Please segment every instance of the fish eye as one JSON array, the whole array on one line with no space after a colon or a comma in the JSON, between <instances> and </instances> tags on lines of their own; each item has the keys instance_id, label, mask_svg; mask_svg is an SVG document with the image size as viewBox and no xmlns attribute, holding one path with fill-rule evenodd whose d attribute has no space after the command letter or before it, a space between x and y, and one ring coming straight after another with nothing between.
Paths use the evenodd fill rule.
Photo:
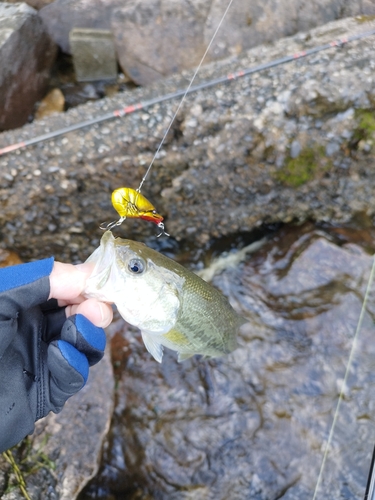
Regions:
<instances>
[{"instance_id":1,"label":"fish eye","mask_svg":"<svg viewBox=\"0 0 375 500\"><path fill-rule=\"evenodd\" d=\"M128 266L129 271L130 271L135 274L142 274L145 269L145 263L143 260L143 259L138 258L134 258L129 261Z\"/></svg>"}]
</instances>

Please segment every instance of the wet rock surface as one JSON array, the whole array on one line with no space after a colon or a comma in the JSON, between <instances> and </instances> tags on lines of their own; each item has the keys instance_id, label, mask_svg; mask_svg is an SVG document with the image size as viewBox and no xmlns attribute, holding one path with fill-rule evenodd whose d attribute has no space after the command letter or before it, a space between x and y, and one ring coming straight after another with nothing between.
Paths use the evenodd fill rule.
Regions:
<instances>
[{"instance_id":1,"label":"wet rock surface","mask_svg":"<svg viewBox=\"0 0 375 500\"><path fill-rule=\"evenodd\" d=\"M0 127L0 131L18 127L24 124L28 117L32 112L35 102L42 97L47 87L50 70L56 56L56 47L47 33L42 21L35 10L24 3L11 4L0 2Z\"/></svg>"},{"instance_id":2,"label":"wet rock surface","mask_svg":"<svg viewBox=\"0 0 375 500\"><path fill-rule=\"evenodd\" d=\"M199 91L186 98L148 177L142 192L166 218L167 231L178 241L205 249L212 239L251 230L265 224L313 219L344 223L361 211L371 218L375 214L374 139L375 128L373 72L375 67L374 38L367 38L234 81L227 85ZM74 261L85 259L98 244L102 233L98 224L117 218L110 201L111 190L125 185L136 188L150 163L177 107L175 101L162 103L120 119L107 121L1 157L0 208L0 246L16 250L25 260L54 254L59 260ZM181 88L185 88L192 74L185 74L144 89L139 89L72 109L64 115L48 117L18 130L0 134L0 148L26 140ZM373 28L374 21L360 18L336 22L314 30L309 34L281 40L274 45L253 49L241 58L213 64L203 68L196 83L268 61ZM115 233L126 237L153 241L156 229L151 223L127 221Z\"/></svg>"},{"instance_id":3,"label":"wet rock surface","mask_svg":"<svg viewBox=\"0 0 375 500\"><path fill-rule=\"evenodd\" d=\"M223 291L237 310L250 321L242 329L238 349L228 356L211 360L195 358L179 364L174 353L167 353L161 365L152 360L137 333L119 323L112 325L115 332L112 343L117 380L116 405L112 427L104 451L104 463L100 473L78 498L144 499L275 499L294 500L313 497L326 443L341 389L372 265L375 243L374 228L363 230L306 224L300 227L285 227L275 233L261 249L216 275L212 282ZM374 293L372 288L359 335L328 457L316 498L358 499L363 497L375 438L373 393L375 352L373 339Z\"/></svg>"}]
</instances>

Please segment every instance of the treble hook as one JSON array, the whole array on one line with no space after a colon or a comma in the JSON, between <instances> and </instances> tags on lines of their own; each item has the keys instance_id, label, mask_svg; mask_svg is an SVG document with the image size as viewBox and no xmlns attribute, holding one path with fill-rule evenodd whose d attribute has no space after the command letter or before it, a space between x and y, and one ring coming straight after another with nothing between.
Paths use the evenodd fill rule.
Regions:
<instances>
[{"instance_id":1,"label":"treble hook","mask_svg":"<svg viewBox=\"0 0 375 500\"><path fill-rule=\"evenodd\" d=\"M163 222L159 222L157 225L158 228L161 229L161 232L155 236L158 238L164 234L165 235L169 237L171 235L165 231L165 227Z\"/></svg>"},{"instance_id":2,"label":"treble hook","mask_svg":"<svg viewBox=\"0 0 375 500\"><path fill-rule=\"evenodd\" d=\"M121 217L119 220L110 222L111 223L104 223L100 224L99 228L102 230L111 230L115 227L121 225L122 223L126 218L127 217Z\"/></svg>"}]
</instances>

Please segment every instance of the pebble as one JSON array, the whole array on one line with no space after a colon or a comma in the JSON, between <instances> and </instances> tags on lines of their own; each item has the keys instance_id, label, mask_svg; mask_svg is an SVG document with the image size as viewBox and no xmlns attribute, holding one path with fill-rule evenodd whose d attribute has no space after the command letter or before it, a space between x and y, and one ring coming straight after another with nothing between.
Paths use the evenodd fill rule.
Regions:
<instances>
[{"instance_id":1,"label":"pebble","mask_svg":"<svg viewBox=\"0 0 375 500\"><path fill-rule=\"evenodd\" d=\"M335 142L331 142L327 144L326 149L326 155L328 156L332 156L339 152L340 148L339 144Z\"/></svg>"},{"instance_id":2,"label":"pebble","mask_svg":"<svg viewBox=\"0 0 375 500\"><path fill-rule=\"evenodd\" d=\"M300 141L295 140L291 142L290 153L291 158L295 158L300 154L301 150L301 146L299 142Z\"/></svg>"}]
</instances>

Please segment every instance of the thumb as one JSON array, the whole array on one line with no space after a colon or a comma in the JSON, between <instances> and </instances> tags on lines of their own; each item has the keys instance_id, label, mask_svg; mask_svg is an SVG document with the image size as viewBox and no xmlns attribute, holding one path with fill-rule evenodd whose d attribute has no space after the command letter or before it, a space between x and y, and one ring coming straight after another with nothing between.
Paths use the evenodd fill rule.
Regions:
<instances>
[{"instance_id":1,"label":"thumb","mask_svg":"<svg viewBox=\"0 0 375 500\"><path fill-rule=\"evenodd\" d=\"M73 302L80 296L85 286L86 281L93 269L93 264L87 263L76 265L55 262L50 277L50 292L49 299L53 298L59 300L65 300Z\"/></svg>"}]
</instances>

